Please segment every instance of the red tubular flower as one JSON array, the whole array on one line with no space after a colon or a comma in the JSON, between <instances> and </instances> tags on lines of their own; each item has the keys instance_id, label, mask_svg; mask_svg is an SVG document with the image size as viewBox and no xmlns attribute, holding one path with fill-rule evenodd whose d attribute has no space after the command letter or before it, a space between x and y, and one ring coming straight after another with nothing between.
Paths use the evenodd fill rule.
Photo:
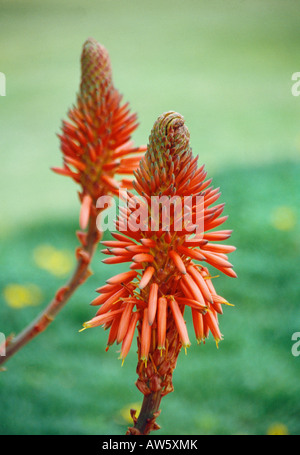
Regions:
<instances>
[{"instance_id":1,"label":"red tubular flower","mask_svg":"<svg viewBox=\"0 0 300 455\"><path fill-rule=\"evenodd\" d=\"M106 285L99 289L100 295L96 300L98 305L106 311L84 324L84 328L102 324L108 320L113 320L109 342L122 341L115 335L117 324L125 340L129 340L121 351L123 361L129 350L129 343L133 341L132 331L137 323L138 335L138 374L137 387L146 397L138 420L134 418L134 427L128 430L131 434L146 434L156 428L155 419L161 397L172 391L172 375L180 349L190 347L190 341L184 318L185 307L191 308L194 330L198 343L204 342L210 332L217 344L222 338L218 323L218 314L222 314L222 304L229 303L216 293L207 266L212 266L232 277L236 276L226 255L236 249L232 246L222 245L211 242L229 239L232 230L211 231L222 224L228 217L221 216L224 205L213 205L220 196L219 191L211 186L211 180L206 180L205 166L197 167L198 157L194 158L189 144L189 133L182 116L174 112L167 112L158 118L152 130L147 151L135 173L133 185L140 197L135 197L128 193L130 201L117 219L118 233L112 233L115 240L102 242L107 248L106 252L114 262L131 262L130 271L118 275L108 280ZM152 203L155 197L165 198L157 216L153 216ZM166 202L174 201L172 209L166 210ZM151 201L151 216L145 208ZM184 219L186 223L178 228L179 221ZM196 214L197 224L192 224Z\"/></svg>"},{"instance_id":2,"label":"red tubular flower","mask_svg":"<svg viewBox=\"0 0 300 455\"><path fill-rule=\"evenodd\" d=\"M146 150L146 147L134 147L130 136L138 126L136 114L130 114L128 103L121 104L122 96L113 85L110 59L107 50L94 39L90 38L84 43L81 59L81 83L76 105L68 113L69 121L63 121L62 132L59 136L64 160L64 168L51 168L57 173L68 176L81 185L80 199L82 203L80 218L80 225L82 229L86 228L91 210L95 209L97 199L103 195L118 193L118 188L124 184L128 187L131 182L127 179L123 179L120 184L115 178L115 174L127 174L131 175L139 163L141 156L135 154Z\"/></svg>"}]
</instances>

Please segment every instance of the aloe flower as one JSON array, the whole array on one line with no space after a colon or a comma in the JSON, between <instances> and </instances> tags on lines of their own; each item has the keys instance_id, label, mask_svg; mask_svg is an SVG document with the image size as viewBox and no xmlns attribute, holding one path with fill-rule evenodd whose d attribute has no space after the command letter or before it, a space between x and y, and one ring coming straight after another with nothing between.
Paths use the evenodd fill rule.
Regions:
<instances>
[{"instance_id":1,"label":"aloe flower","mask_svg":"<svg viewBox=\"0 0 300 455\"><path fill-rule=\"evenodd\" d=\"M69 121L63 121L62 132L59 136L64 160L63 168L52 168L55 172L70 177L81 186L80 198L81 202L80 227L86 229L91 211L95 210L97 199L104 195L115 194L122 185L130 186L130 180L124 179L119 183L115 178L115 174L132 174L136 168L141 157L137 153L145 151L146 147L135 147L131 139L132 134L138 126L136 114L131 114L128 103L122 103L122 96L114 86L109 55L106 48L90 37L84 44L81 59L81 83L76 105L68 113Z\"/></svg>"},{"instance_id":2,"label":"aloe flower","mask_svg":"<svg viewBox=\"0 0 300 455\"><path fill-rule=\"evenodd\" d=\"M133 185L139 196L135 197L129 192L131 203L122 209L116 223L118 232L112 234L115 239L101 242L106 248L103 252L110 256L103 261L109 263L130 262L130 269L107 280L106 284L97 289L99 295L90 304L100 306L94 318L84 324L84 328L102 326L109 331L107 348L114 343L121 344L120 358L124 361L130 349L137 327L138 362L137 369L138 379L136 385L144 395L144 401L138 420L132 411L134 426L127 431L131 434L147 434L159 426L155 423L161 398L173 390L172 376L181 348L187 349L191 343L184 317L185 309L191 311L196 341L203 344L211 333L217 344L223 338L219 326L219 317L222 313L222 305L229 303L217 293L209 270L210 266L231 277L237 277L227 256L235 247L218 243L229 238L232 230L215 230L228 218L222 215L224 204L212 205L219 199L220 191L211 187L211 179L206 179L205 166L197 167L198 157L193 157L189 142L190 136L182 116L175 112L168 112L161 115L155 123L150 136L147 151L136 172ZM154 221L148 213L145 219L138 219L136 205L132 202L139 202L140 207L150 204L155 198L165 196L167 201L176 197L188 211L179 211L178 207L166 214L164 205ZM186 216L188 212L191 218L178 230L178 221ZM192 222L198 210L201 205L199 224L202 228Z\"/></svg>"}]
</instances>

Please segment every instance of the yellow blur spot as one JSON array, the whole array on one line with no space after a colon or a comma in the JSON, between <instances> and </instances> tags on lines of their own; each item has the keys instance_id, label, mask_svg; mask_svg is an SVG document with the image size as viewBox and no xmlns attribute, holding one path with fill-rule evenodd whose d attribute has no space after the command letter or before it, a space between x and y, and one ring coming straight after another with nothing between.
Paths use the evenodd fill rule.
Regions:
<instances>
[{"instance_id":1,"label":"yellow blur spot","mask_svg":"<svg viewBox=\"0 0 300 455\"><path fill-rule=\"evenodd\" d=\"M40 245L34 250L33 255L36 265L42 269L46 270L52 274L59 277L68 274L72 269L74 264L73 256L69 251L65 250L59 250L50 245Z\"/></svg>"},{"instance_id":2,"label":"yellow blur spot","mask_svg":"<svg viewBox=\"0 0 300 455\"><path fill-rule=\"evenodd\" d=\"M9 284L4 288L3 295L4 293L4 298L6 302L9 306L13 308L18 309L28 306L35 306L40 304L43 298L42 293L39 287L33 284L24 285L14 284Z\"/></svg>"},{"instance_id":3,"label":"yellow blur spot","mask_svg":"<svg viewBox=\"0 0 300 455\"><path fill-rule=\"evenodd\" d=\"M120 410L119 414L120 416L123 421L129 424L132 424L132 418L130 414L130 410L133 409L137 410L135 415L137 418L139 414L141 409L141 403L139 402L137 403L132 403L125 406L125 407Z\"/></svg>"},{"instance_id":4,"label":"yellow blur spot","mask_svg":"<svg viewBox=\"0 0 300 455\"><path fill-rule=\"evenodd\" d=\"M290 231L294 229L296 225L297 221L297 218L295 209L291 207L285 206L281 206L276 208L275 208L271 214L271 222L272 226L279 230L284 231Z\"/></svg>"},{"instance_id":5,"label":"yellow blur spot","mask_svg":"<svg viewBox=\"0 0 300 455\"><path fill-rule=\"evenodd\" d=\"M279 423L275 423L268 428L267 435L288 435L288 429L286 425Z\"/></svg>"}]
</instances>

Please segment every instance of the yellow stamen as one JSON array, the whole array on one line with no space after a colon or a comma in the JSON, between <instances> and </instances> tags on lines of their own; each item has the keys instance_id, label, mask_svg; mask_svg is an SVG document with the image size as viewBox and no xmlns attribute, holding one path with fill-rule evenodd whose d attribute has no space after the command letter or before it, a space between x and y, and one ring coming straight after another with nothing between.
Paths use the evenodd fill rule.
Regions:
<instances>
[{"instance_id":1,"label":"yellow stamen","mask_svg":"<svg viewBox=\"0 0 300 455\"><path fill-rule=\"evenodd\" d=\"M203 277L205 280L210 279L212 279L220 277L220 275L210 276L211 275L207 275Z\"/></svg>"},{"instance_id":2,"label":"yellow stamen","mask_svg":"<svg viewBox=\"0 0 300 455\"><path fill-rule=\"evenodd\" d=\"M183 347L185 351L185 355L187 355L187 348L191 347L190 346L190 344L187 344L183 346Z\"/></svg>"},{"instance_id":3,"label":"yellow stamen","mask_svg":"<svg viewBox=\"0 0 300 455\"><path fill-rule=\"evenodd\" d=\"M160 352L160 354L161 358L163 354L162 355L162 351L166 349L165 346L158 346L157 348Z\"/></svg>"},{"instance_id":4,"label":"yellow stamen","mask_svg":"<svg viewBox=\"0 0 300 455\"><path fill-rule=\"evenodd\" d=\"M229 302L225 300L221 302L220 303L230 306L234 306L234 304L229 303Z\"/></svg>"}]
</instances>

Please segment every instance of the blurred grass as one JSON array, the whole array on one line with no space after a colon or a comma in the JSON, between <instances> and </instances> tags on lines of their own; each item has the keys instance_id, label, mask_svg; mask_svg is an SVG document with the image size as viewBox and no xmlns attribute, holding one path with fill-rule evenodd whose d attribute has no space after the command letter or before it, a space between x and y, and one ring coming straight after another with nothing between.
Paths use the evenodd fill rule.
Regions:
<instances>
[{"instance_id":1,"label":"blurred grass","mask_svg":"<svg viewBox=\"0 0 300 455\"><path fill-rule=\"evenodd\" d=\"M74 233L77 228L78 204L73 183L51 173L48 168L62 163L56 135L66 112L74 101L79 82L79 60L82 44L90 35L104 44L110 52L116 85L138 114L141 124L134 137L137 143L146 143L154 121L161 112L173 109L183 114L190 130L194 153L199 154L216 186L220 186L229 218L226 227L235 229L231 242L239 248L231 257L239 277L237 281L222 276L216 282L217 290L236 306L225 309L220 325L225 338L217 350L212 340L200 348L194 342L187 355L181 354L174 377L175 392L163 399L160 434L266 434L269 426L277 422L285 424L291 434L299 434L299 359L291 355L291 335L299 330L299 147L299 99L291 96L291 75L299 69L299 44L298 3L290 0L248 2L235 0L142 2L132 1L42 1L0 0L1 71L7 75L7 97L0 97L1 135L0 189L1 193L0 330L6 334L20 331L37 313L38 307L10 309L3 299L3 290L8 283L38 285L43 293L42 309L64 281L37 267L33 256L36 246L47 244L72 252L77 245ZM99 252L93 262L94 275L83 285L48 330L9 361L7 372L0 374L0 434L123 434L127 425L120 420L119 409L141 398L135 383L136 355L134 349L121 369L115 347L105 354L106 333L98 329L77 333L82 323L95 314L88 304L94 297L94 290L119 269L101 265ZM283 232L274 226L274 212L284 206L295 214L296 225Z\"/></svg>"}]
</instances>

